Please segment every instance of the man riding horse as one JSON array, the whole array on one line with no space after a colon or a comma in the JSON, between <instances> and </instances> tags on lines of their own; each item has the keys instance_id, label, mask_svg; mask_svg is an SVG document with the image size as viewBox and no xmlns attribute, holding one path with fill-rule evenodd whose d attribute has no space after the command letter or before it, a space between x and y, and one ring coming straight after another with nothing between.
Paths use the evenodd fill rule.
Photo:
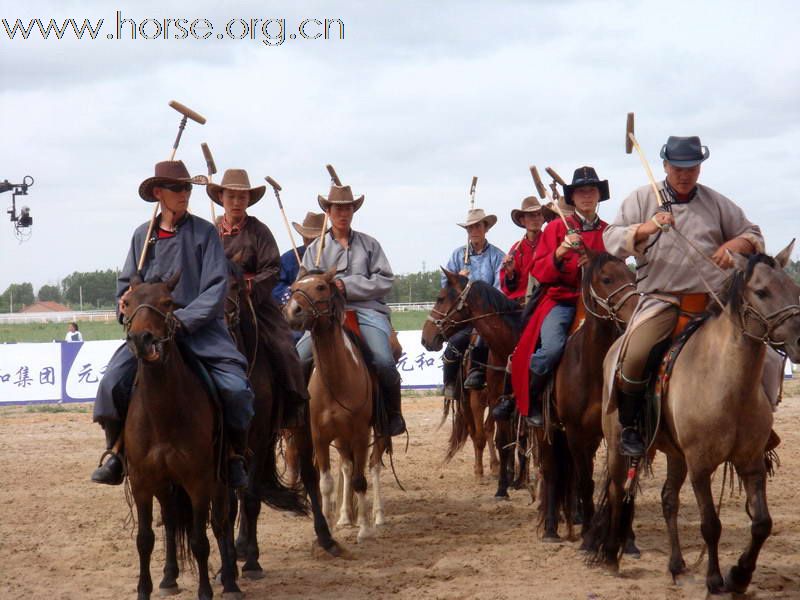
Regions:
<instances>
[{"instance_id":1,"label":"man riding horse","mask_svg":"<svg viewBox=\"0 0 800 600\"><path fill-rule=\"evenodd\" d=\"M354 198L350 186L332 184L328 197L318 196L318 204L328 216L331 227L308 246L303 258L303 265L307 271L336 269L335 284L345 298L346 310L355 312L362 338L372 354L372 361L389 417L388 432L381 432L393 436L402 434L406 429L401 410L401 381L390 343L392 328L389 317L390 310L384 299L391 289L395 277L379 242L369 235L352 229L351 225L354 214L364 203L364 195ZM296 345L301 362L309 374L313 358L311 337L307 331ZM317 252L322 242L322 251Z\"/></svg>"},{"instance_id":2,"label":"man riding horse","mask_svg":"<svg viewBox=\"0 0 800 600\"><path fill-rule=\"evenodd\" d=\"M605 251L601 234L607 225L597 214L598 203L609 198L608 180L599 180L594 168L586 166L576 169L571 184L564 186L564 201L575 208L574 214L566 218L568 227L559 219L548 224L536 249L531 274L546 288L526 327L512 358L512 382L520 413L527 416L527 422L534 427L542 427L544 422L541 396L563 352L571 325L575 317L580 287L581 267L588 262L584 248L598 252ZM514 400L507 396L495 409L493 415L499 420L508 420L514 413Z\"/></svg>"},{"instance_id":3,"label":"man riding horse","mask_svg":"<svg viewBox=\"0 0 800 600\"><path fill-rule=\"evenodd\" d=\"M165 280L179 272L180 278L172 294L173 302L182 307L167 315L175 328L179 344L203 363L219 392L227 438L235 454L229 461L229 482L232 487L244 487L247 481L243 458L250 421L253 415L253 394L246 376L247 361L236 348L226 328L223 309L228 283L228 263L214 225L187 212L193 181L182 161L166 161L156 164L154 177L146 178L139 187L139 196L147 202L159 202L161 210L148 237L148 222L140 226L134 232L127 257L117 282L118 318L121 323L133 316L126 314L131 279L138 274L144 281ZM108 460L93 472L92 481L116 486L123 481L123 460L113 449L122 432L137 368L137 360L125 342L113 355L99 385L92 418L105 429ZM139 309L156 310L160 308L142 305ZM144 252L145 258L142 269L137 267Z\"/></svg>"},{"instance_id":4,"label":"man riding horse","mask_svg":"<svg viewBox=\"0 0 800 600\"><path fill-rule=\"evenodd\" d=\"M526 299L529 295L529 286L538 284L529 278L536 248L539 242L543 225L546 220L545 212L551 213L550 209L544 209L535 197L531 196L523 199L521 208L511 210L511 218L514 223L525 230L525 236L513 245L503 260L502 267L499 272L500 288L506 296L522 305L526 304Z\"/></svg>"},{"instance_id":5,"label":"man riding horse","mask_svg":"<svg viewBox=\"0 0 800 600\"><path fill-rule=\"evenodd\" d=\"M466 222L457 224L466 230L469 238L468 244L454 250L446 266L447 270L467 277L471 281L482 281L496 288L500 287L499 273L504 255L500 249L487 241L486 234L497 222L497 217L492 214L486 215L483 209L469 209ZM458 332L451 336L443 356L443 381L445 398L452 399L456 398L456 381L463 355L469 344L473 329L469 327ZM472 367L464 383L465 389L482 389L485 385L485 373L489 350L485 342L480 337L471 354ZM448 281L444 273L441 277L441 287L445 287Z\"/></svg>"},{"instance_id":6,"label":"man riding horse","mask_svg":"<svg viewBox=\"0 0 800 600\"><path fill-rule=\"evenodd\" d=\"M636 426L651 373L648 369L653 348L672 335L681 314L698 314L704 310L710 291L719 291L727 275L724 270L733 267L729 251L745 254L764 251L764 241L759 227L748 220L740 207L717 191L697 183L702 164L710 155L697 136L683 137L670 136L660 152L666 176L659 189L665 203L661 207L650 184L635 190L623 203L615 220L603 234L609 252L621 258L634 256L637 267L637 289L643 296L622 340L615 381L621 435L620 452L627 456L642 456L645 451L644 442ZM690 243L679 243L678 236L686 238ZM710 256L710 262L699 255Z\"/></svg>"},{"instance_id":7,"label":"man riding horse","mask_svg":"<svg viewBox=\"0 0 800 600\"><path fill-rule=\"evenodd\" d=\"M206 192L212 200L223 207L225 212L218 225L218 229L227 258L236 257L243 271L257 320L261 346L270 357L270 364L274 371L273 383L276 400L283 406L283 426L297 426L302 424L308 396L301 365L297 356L291 331L272 295L273 288L277 282L280 269L279 251L273 235L269 228L255 217L247 214L247 208L258 202L264 196L265 186L251 188L247 171L239 169L230 169L225 171L220 184L208 184Z\"/></svg>"}]
</instances>

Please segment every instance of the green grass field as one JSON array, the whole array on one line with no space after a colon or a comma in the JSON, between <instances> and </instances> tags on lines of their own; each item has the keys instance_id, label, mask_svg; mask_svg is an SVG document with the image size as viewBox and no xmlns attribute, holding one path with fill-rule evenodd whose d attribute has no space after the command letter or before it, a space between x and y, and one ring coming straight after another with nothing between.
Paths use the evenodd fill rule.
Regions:
<instances>
[{"instance_id":1,"label":"green grass field","mask_svg":"<svg viewBox=\"0 0 800 600\"><path fill-rule=\"evenodd\" d=\"M54 340L63 340L67 330L67 323L35 323L31 324L8 324L0 325L0 343L17 342L50 342ZM79 322L79 328L85 341L119 339L123 339L123 331L121 326L115 322ZM393 312L392 321L396 330L414 330L421 329L428 313L424 311Z\"/></svg>"}]
</instances>

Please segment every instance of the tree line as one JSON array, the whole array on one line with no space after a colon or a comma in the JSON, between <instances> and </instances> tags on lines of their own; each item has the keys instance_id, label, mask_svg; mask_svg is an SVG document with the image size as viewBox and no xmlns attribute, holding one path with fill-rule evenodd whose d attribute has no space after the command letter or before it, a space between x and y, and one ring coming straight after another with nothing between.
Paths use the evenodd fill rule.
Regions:
<instances>
[{"instance_id":1,"label":"tree line","mask_svg":"<svg viewBox=\"0 0 800 600\"><path fill-rule=\"evenodd\" d=\"M81 305L81 298L84 310L110 308L115 307L116 282L119 271L109 269L104 271L80 272L75 272L69 275L56 285L48 284L41 286L35 295L31 282L14 283L8 286L0 296L0 312L9 312L12 299L14 312L18 312L37 301L52 301L67 305L70 309L77 310Z\"/></svg>"}]
</instances>

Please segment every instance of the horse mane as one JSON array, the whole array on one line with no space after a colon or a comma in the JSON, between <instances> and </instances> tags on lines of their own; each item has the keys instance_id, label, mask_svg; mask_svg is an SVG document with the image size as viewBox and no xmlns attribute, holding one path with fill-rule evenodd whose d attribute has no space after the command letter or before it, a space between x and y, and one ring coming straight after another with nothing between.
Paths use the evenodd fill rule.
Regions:
<instances>
[{"instance_id":1,"label":"horse mane","mask_svg":"<svg viewBox=\"0 0 800 600\"><path fill-rule=\"evenodd\" d=\"M581 282L582 287L587 287L591 282L597 270L601 269L606 264L610 262L619 262L623 264L625 263L618 258L607 252L603 251L594 255L594 258L588 263L588 268L584 269Z\"/></svg>"},{"instance_id":2,"label":"horse mane","mask_svg":"<svg viewBox=\"0 0 800 600\"><path fill-rule=\"evenodd\" d=\"M491 285L483 281L475 280L472 286L472 293L476 294L478 298L494 312L496 313L515 331L520 329L521 322L519 316L520 309L518 305L499 290Z\"/></svg>"},{"instance_id":3,"label":"horse mane","mask_svg":"<svg viewBox=\"0 0 800 600\"><path fill-rule=\"evenodd\" d=\"M741 308L742 298L746 284L750 279L757 264L761 263L765 264L771 268L775 268L777 264L774 258L762 253L754 253L749 256L747 264L744 271L739 270L735 270L733 274L727 278L723 285L722 292L718 295L723 306L730 305L734 313ZM722 312L722 308L716 303L710 303L706 311L709 317L718 315Z\"/></svg>"}]
</instances>

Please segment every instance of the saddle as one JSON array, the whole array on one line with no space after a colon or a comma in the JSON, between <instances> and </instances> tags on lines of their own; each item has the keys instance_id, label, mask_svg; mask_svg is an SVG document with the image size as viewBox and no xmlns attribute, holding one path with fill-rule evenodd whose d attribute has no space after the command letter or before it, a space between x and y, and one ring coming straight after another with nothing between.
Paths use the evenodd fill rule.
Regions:
<instances>
[{"instance_id":1,"label":"saddle","mask_svg":"<svg viewBox=\"0 0 800 600\"><path fill-rule=\"evenodd\" d=\"M349 331L363 343L365 343L359 325L356 311L352 310L347 310L345 313L345 321L344 323L345 329ZM390 345L392 352L393 358L397 361L402 357L403 351L397 335L397 331L392 326L392 332L390 336Z\"/></svg>"}]
</instances>

